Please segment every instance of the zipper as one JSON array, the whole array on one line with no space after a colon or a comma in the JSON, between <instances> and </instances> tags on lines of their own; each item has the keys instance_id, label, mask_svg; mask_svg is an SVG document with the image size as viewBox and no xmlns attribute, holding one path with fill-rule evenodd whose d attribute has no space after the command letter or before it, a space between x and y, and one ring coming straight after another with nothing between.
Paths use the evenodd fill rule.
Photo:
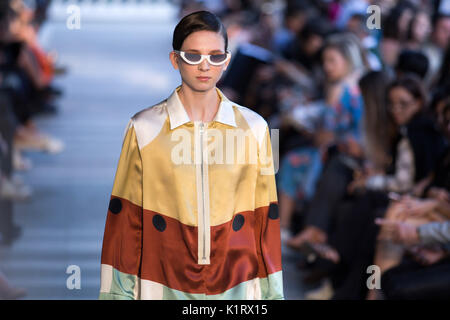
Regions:
<instances>
[{"instance_id":1,"label":"zipper","mask_svg":"<svg viewBox=\"0 0 450 320\"><path fill-rule=\"evenodd\" d=\"M210 242L209 240L210 236L209 213L209 198L208 175L207 160L205 160L204 147L206 133L204 121L199 123L200 143L200 151L201 161L197 172L200 176L197 180L200 186L200 191L198 194L198 211L199 215L198 218L200 223L198 223L198 241L199 251L198 249L199 264L210 264L209 258L210 254Z\"/></svg>"},{"instance_id":2,"label":"zipper","mask_svg":"<svg viewBox=\"0 0 450 320\"><path fill-rule=\"evenodd\" d=\"M204 229L203 234L203 244L202 261L205 262L206 260L206 237L205 233L206 229L205 224L205 212L204 193L205 195L204 188L204 170L203 165L204 161L203 156L203 142L204 124L202 121L200 124L200 137L201 141L200 148L200 153L202 158L201 165L201 170L202 184L201 182L202 188L201 186L202 192L202 201L203 225Z\"/></svg>"}]
</instances>

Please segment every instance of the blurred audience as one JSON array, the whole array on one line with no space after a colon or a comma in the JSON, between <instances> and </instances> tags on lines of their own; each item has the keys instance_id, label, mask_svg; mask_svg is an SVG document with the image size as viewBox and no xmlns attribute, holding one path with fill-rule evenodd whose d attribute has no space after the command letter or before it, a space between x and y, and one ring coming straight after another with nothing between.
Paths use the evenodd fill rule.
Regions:
<instances>
[{"instance_id":1,"label":"blurred audience","mask_svg":"<svg viewBox=\"0 0 450 320\"><path fill-rule=\"evenodd\" d=\"M64 74L65 68L56 64L57 54L53 52L46 52L39 42L38 33L46 17L46 10L50 2L49 0L5 0L0 2L0 214L0 240L2 245L10 245L21 235L21 228L14 223L13 212L13 202L28 200L32 197L33 191L17 173L21 171L29 170L33 167L31 161L22 154L26 152L41 151L52 153L60 153L64 148L63 142L45 133L35 122L36 117L56 114L58 110L56 106L57 99L63 91L52 84L55 75ZM21 297L25 294L23 290L11 288L4 276L0 273L0 297L9 299Z\"/></svg>"},{"instance_id":2,"label":"blurred audience","mask_svg":"<svg viewBox=\"0 0 450 320\"><path fill-rule=\"evenodd\" d=\"M450 13L448 0L417 1L409 0L375 0L359 1L347 0L319 1L297 0L273 1L253 0L241 1L184 1L179 16L201 9L211 10L223 19L229 32L233 59L219 85L235 101L251 107L265 117L272 129L279 129L280 170L277 175L278 194L283 244L298 251L298 266L304 273L304 282L316 284L316 289L306 293L306 299L389 299L448 298L450 285L448 220L450 203L449 149L450 115ZM377 265L381 273L381 288L368 288L368 267ZM371 29L368 24L370 4L379 6L381 29Z\"/></svg>"},{"instance_id":3,"label":"blurred audience","mask_svg":"<svg viewBox=\"0 0 450 320\"><path fill-rule=\"evenodd\" d=\"M316 288L306 293L306 299L387 299L448 298L450 285L450 237L449 230L450 208L450 81L450 6L448 0L417 1L413 0L289 0L279 1L257 0L226 0L204 1L182 0L179 13L180 18L191 12L204 9L214 12L223 20L228 32L232 60L218 85L230 99L252 108L266 118L271 129L279 129L280 171L276 174L283 246L296 251L304 283L314 284ZM58 113L57 100L64 92L54 85L54 78L67 70L57 64L57 52L47 52L39 41L38 34L45 21L49 0L6 0L0 2L0 212L0 231L2 244L9 245L20 236L20 227L14 223L12 202L28 200L34 192L15 172L32 169L32 164L24 152L39 151L58 153L64 149L64 144L37 126L35 118ZM11 287L4 275L0 274L0 297L17 298L26 294L23 290ZM380 272L380 286L368 286L368 268L375 265ZM372 29L368 21L379 18L381 28ZM366 11L371 4L379 7L379 11Z\"/></svg>"}]
</instances>

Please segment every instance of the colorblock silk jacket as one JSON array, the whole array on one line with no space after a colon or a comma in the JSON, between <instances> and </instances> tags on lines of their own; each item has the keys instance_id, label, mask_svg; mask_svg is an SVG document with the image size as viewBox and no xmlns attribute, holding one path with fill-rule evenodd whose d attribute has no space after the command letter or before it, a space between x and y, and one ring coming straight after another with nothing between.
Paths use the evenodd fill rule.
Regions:
<instances>
[{"instance_id":1,"label":"colorblock silk jacket","mask_svg":"<svg viewBox=\"0 0 450 320\"><path fill-rule=\"evenodd\" d=\"M157 104L142 110L132 116L125 130L121 152L114 180L105 226L101 258L101 278L100 299L284 299L282 275L280 229L271 142L267 122L256 112L232 102L216 87L221 103L214 119L209 122L191 121L178 95L179 85L168 98Z\"/></svg>"}]
</instances>

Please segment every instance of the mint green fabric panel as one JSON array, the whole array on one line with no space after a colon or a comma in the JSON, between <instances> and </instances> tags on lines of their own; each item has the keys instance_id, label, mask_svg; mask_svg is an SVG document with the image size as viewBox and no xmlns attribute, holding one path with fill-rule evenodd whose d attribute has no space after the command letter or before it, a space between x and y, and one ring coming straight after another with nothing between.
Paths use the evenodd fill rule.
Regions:
<instances>
[{"instance_id":1,"label":"mint green fabric panel","mask_svg":"<svg viewBox=\"0 0 450 320\"><path fill-rule=\"evenodd\" d=\"M124 295L114 294L102 292L100 292L98 299L101 300L133 300L133 298L131 298L128 296Z\"/></svg>"},{"instance_id":2,"label":"mint green fabric panel","mask_svg":"<svg viewBox=\"0 0 450 320\"><path fill-rule=\"evenodd\" d=\"M222 293L213 295L197 294L191 294L169 288L164 286L163 300L193 299L198 300L244 300L247 296L247 287L252 280L249 281L243 282L228 290ZM282 278L282 272L280 271L270 275L266 278L260 278L261 290L261 295L262 299L271 299L284 300Z\"/></svg>"},{"instance_id":3,"label":"mint green fabric panel","mask_svg":"<svg viewBox=\"0 0 450 320\"><path fill-rule=\"evenodd\" d=\"M137 276L135 275L125 273L121 272L114 268L112 268L112 281L110 291L109 293L103 293L105 292L100 293L100 296L103 296L104 299L134 299L134 289L136 284Z\"/></svg>"},{"instance_id":4,"label":"mint green fabric panel","mask_svg":"<svg viewBox=\"0 0 450 320\"><path fill-rule=\"evenodd\" d=\"M163 300L237 300L246 299L247 293L247 286L250 282L246 281L222 293L213 295L199 294L188 293L173 289L163 285ZM134 300L134 290L137 278L137 276L129 274L123 273L113 268L112 281L110 292L100 292L99 297L100 300ZM262 300L270 300L274 299L279 300L284 300L283 289L282 271L280 271L269 275L265 278L260 278L261 296Z\"/></svg>"},{"instance_id":5,"label":"mint green fabric panel","mask_svg":"<svg viewBox=\"0 0 450 320\"><path fill-rule=\"evenodd\" d=\"M166 300L226 300L241 299L245 299L246 295L246 287L248 282L243 282L228 290L222 293L213 295L199 294L195 294L187 293L177 290L173 289L163 286L163 299Z\"/></svg>"},{"instance_id":6,"label":"mint green fabric panel","mask_svg":"<svg viewBox=\"0 0 450 320\"><path fill-rule=\"evenodd\" d=\"M283 281L282 275L282 271L279 271L268 275L268 277L260 279L260 283L262 294L262 300L284 300Z\"/></svg>"},{"instance_id":7,"label":"mint green fabric panel","mask_svg":"<svg viewBox=\"0 0 450 320\"><path fill-rule=\"evenodd\" d=\"M203 294L199 294L187 293L174 289L172 289L168 287L163 285L163 300L205 300L207 295Z\"/></svg>"}]
</instances>

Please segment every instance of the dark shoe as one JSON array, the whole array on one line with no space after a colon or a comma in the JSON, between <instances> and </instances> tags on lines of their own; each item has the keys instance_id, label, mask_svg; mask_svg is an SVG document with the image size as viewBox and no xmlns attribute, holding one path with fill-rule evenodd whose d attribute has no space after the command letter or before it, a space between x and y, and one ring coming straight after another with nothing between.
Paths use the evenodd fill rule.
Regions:
<instances>
[{"instance_id":1,"label":"dark shoe","mask_svg":"<svg viewBox=\"0 0 450 320\"><path fill-rule=\"evenodd\" d=\"M3 232L2 237L0 244L3 245L9 246L15 241L22 235L22 228L19 226L13 226L7 231L9 232Z\"/></svg>"},{"instance_id":2,"label":"dark shoe","mask_svg":"<svg viewBox=\"0 0 450 320\"><path fill-rule=\"evenodd\" d=\"M317 257L317 258L313 265L303 278L303 282L307 285L311 285L316 284L325 278L330 276L336 269L336 264L335 264L329 260L324 259L320 257Z\"/></svg>"},{"instance_id":3,"label":"dark shoe","mask_svg":"<svg viewBox=\"0 0 450 320\"><path fill-rule=\"evenodd\" d=\"M63 92L62 89L56 87L51 85L48 85L48 86L42 89L44 93L55 96L61 96Z\"/></svg>"},{"instance_id":4,"label":"dark shoe","mask_svg":"<svg viewBox=\"0 0 450 320\"><path fill-rule=\"evenodd\" d=\"M55 66L53 69L53 71L55 76L58 75L63 75L67 73L68 69L66 66Z\"/></svg>"},{"instance_id":5,"label":"dark shoe","mask_svg":"<svg viewBox=\"0 0 450 320\"><path fill-rule=\"evenodd\" d=\"M58 112L58 110L56 106L47 103L43 103L39 108L39 111L37 112L44 114L57 114Z\"/></svg>"}]
</instances>

